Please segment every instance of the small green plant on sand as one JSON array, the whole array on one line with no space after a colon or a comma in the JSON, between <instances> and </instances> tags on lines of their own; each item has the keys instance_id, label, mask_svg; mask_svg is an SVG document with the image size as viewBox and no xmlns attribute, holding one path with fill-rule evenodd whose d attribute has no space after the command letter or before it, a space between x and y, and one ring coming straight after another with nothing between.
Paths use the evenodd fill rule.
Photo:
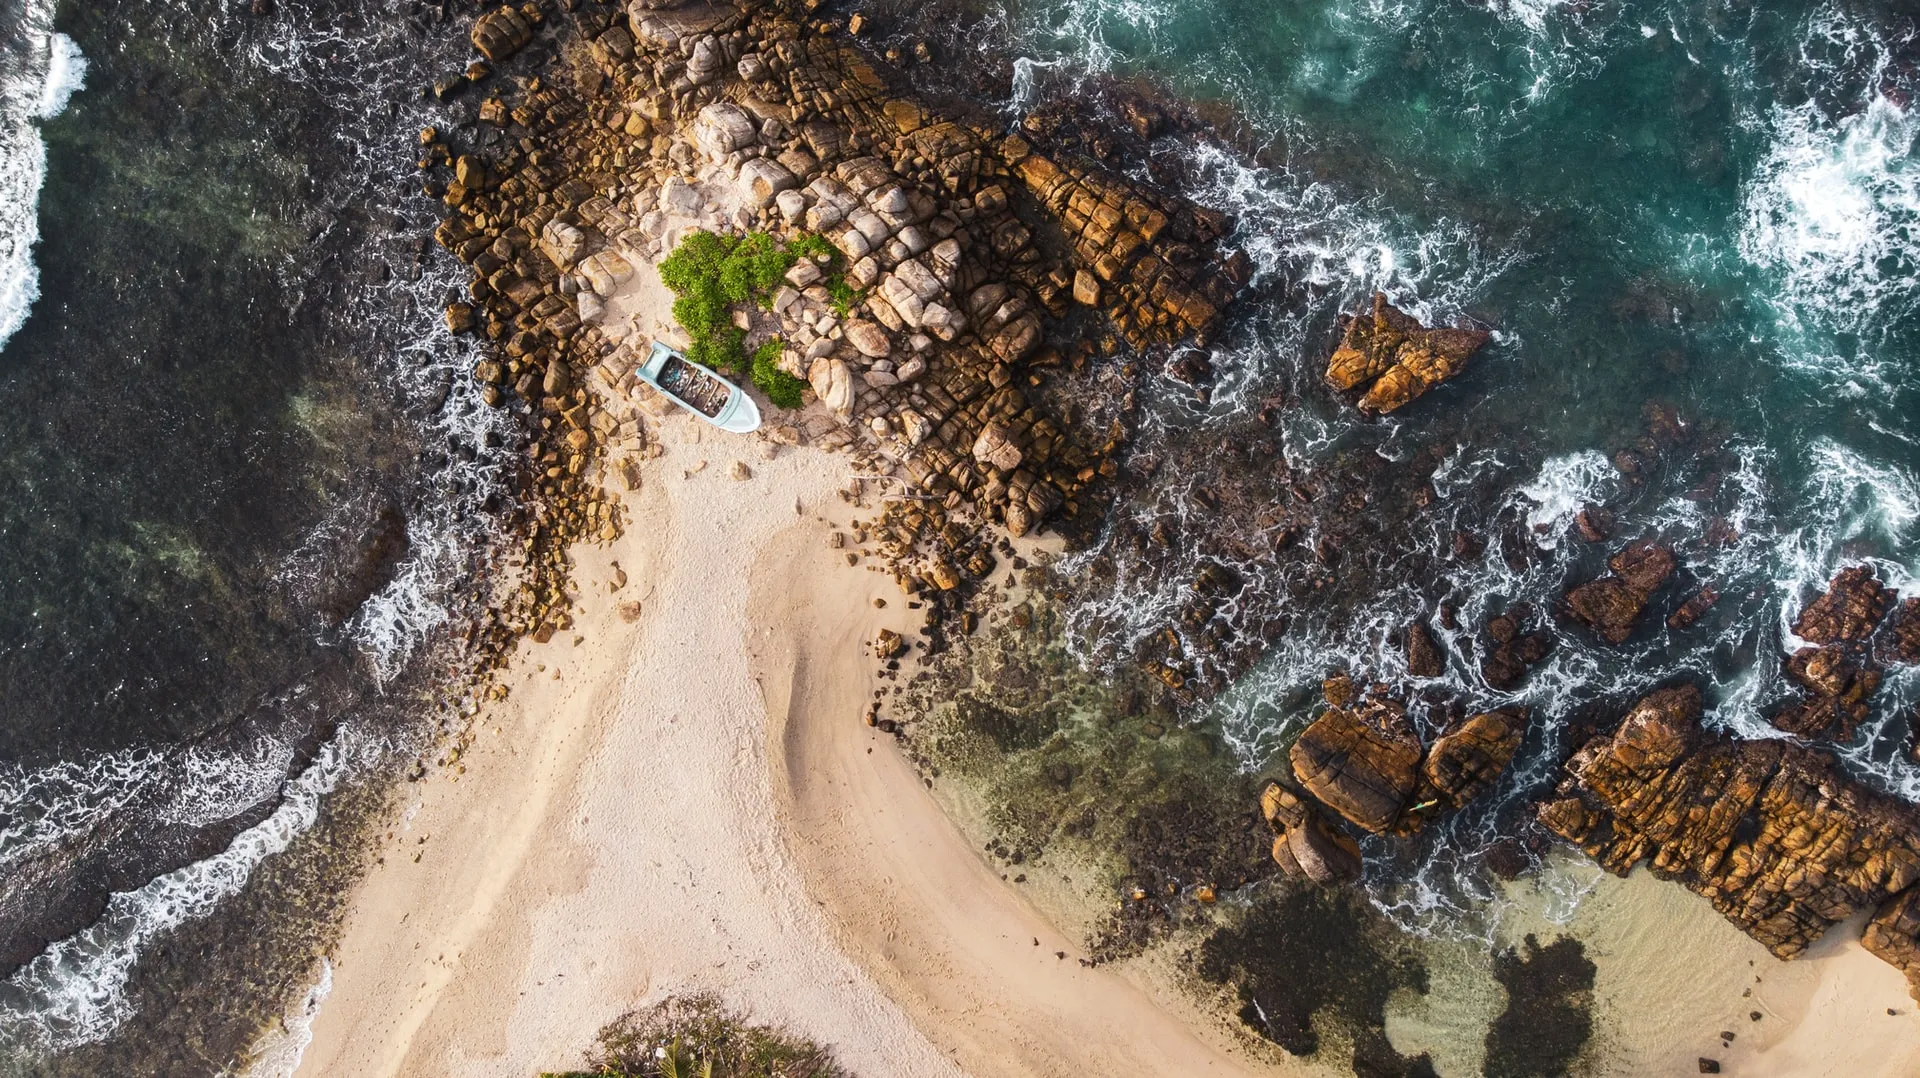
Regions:
<instances>
[{"instance_id":1,"label":"small green plant on sand","mask_svg":"<svg viewBox=\"0 0 1920 1078\"><path fill-rule=\"evenodd\" d=\"M821 236L806 234L784 244L763 231L736 237L698 230L688 234L658 266L662 281L675 295L672 314L689 337L688 358L714 369L751 379L779 408L799 407L804 382L779 369L776 364L783 346L777 339L764 343L749 356L745 349L745 332L731 321L734 306L751 301L767 309L784 276L802 257L835 256L834 249ZM839 294L835 292L835 307L840 308ZM845 286L836 273L833 280Z\"/></svg>"},{"instance_id":2,"label":"small green plant on sand","mask_svg":"<svg viewBox=\"0 0 1920 1078\"><path fill-rule=\"evenodd\" d=\"M688 997L672 997L648 1009L627 1014L602 1029L589 1056L588 1070L546 1075L542 1078L850 1078L824 1048L775 1028L750 1023L725 1009L714 996L697 995Z\"/></svg>"}]
</instances>

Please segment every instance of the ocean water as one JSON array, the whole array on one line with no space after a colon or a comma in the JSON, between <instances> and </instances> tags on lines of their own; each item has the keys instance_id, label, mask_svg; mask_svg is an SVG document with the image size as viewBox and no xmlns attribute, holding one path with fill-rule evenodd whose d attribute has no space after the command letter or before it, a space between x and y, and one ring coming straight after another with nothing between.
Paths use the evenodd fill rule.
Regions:
<instances>
[{"instance_id":1,"label":"ocean water","mask_svg":"<svg viewBox=\"0 0 1920 1078\"><path fill-rule=\"evenodd\" d=\"M1457 815L1417 843L1370 842L1368 887L1376 906L1417 932L1495 939L1504 905L1479 855L1519 825L1529 800L1554 781L1577 723L1608 720L1648 687L1685 675L1710 688L1710 723L1754 737L1782 736L1765 719L1790 693L1781 670L1795 613L1841 565L1867 560L1904 596L1920 592L1920 203L1920 48L1913 19L1892 4L1831 3L1311 0L1301 3L1042 0L971 6L938 41L948 53L1020 57L993 86L1009 122L1052 101L1091 99L1116 82L1203 104L1213 133L1161 135L1135 170L1174 177L1196 201L1230 212L1257 273L1233 327L1212 349L1216 380L1206 401L1172 380L1159 381L1135 455L1153 461L1098 543L1065 566L1084 581L1069 637L1089 669L1132 661L1192 598L1200 559L1266 547L1267 464L1221 464L1223 443L1250 462L1275 459L1293 474L1369 473L1380 485L1428 475L1437 503L1328 569L1303 556L1249 557L1237 564L1249 585L1221 608L1244 638L1283 624L1251 663L1211 659L1226 688L1191 717L1219 727L1249 771L1285 766L1278 748L1316 712L1319 680L1339 668L1413 698L1416 722L1437 726L1441 699L1474 709L1518 703L1532 708L1532 729L1500 796ZM1385 420L1363 420L1319 385L1338 317L1377 289L1431 322L1473 321L1495 336L1457 381ZM1564 588L1603 571L1606 552L1643 533L1674 543L1684 570L1633 641L1610 649L1552 614ZM1857 739L1837 750L1853 775L1909 800L1920 799L1920 769L1906 760L1920 676L1894 669ZM1494 689L1479 675L1476 636L1487 617L1524 603L1554 643L1548 658L1511 692ZM1444 678L1410 679L1394 634L1417 619L1449 654ZM1630 481L1612 463L1663 415L1690 448L1649 452L1647 473ZM1694 629L1668 632L1657 619L1701 583L1717 587L1722 600ZM1597 548L1569 534L1573 515L1590 501L1616 510L1615 540ZM1178 540L1146 559L1128 554L1139 534L1170 523ZM1294 545L1308 550L1337 529L1315 523ZM1373 512L1366 493L1322 513ZM1256 416L1273 399L1288 404L1270 430ZM1484 551L1454 552L1460 531L1484 540Z\"/></svg>"},{"instance_id":2,"label":"ocean water","mask_svg":"<svg viewBox=\"0 0 1920 1078\"><path fill-rule=\"evenodd\" d=\"M31 1072L46 1061L137 1031L141 980L179 976L166 952L182 929L216 920L269 863L322 819L327 796L399 759L421 737L417 718L467 579L490 564L514 435L461 376L475 357L439 325L452 267L427 258L433 206L418 195L412 132L446 116L421 88L466 62L465 24L434 4L396 12L348 2L282 0L264 17L239 4L0 2L0 1073ZM148 1018L212 1048L247 1030L247 1000Z\"/></svg>"}]
</instances>

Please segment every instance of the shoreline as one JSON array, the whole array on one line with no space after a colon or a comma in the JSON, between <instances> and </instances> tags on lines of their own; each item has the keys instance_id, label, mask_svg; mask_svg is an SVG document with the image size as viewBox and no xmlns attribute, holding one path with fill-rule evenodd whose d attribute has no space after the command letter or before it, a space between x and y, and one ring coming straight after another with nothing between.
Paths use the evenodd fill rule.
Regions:
<instances>
[{"instance_id":1,"label":"shoreline","mask_svg":"<svg viewBox=\"0 0 1920 1078\"><path fill-rule=\"evenodd\" d=\"M835 458L801 448L747 464L755 476L735 483L720 460L737 447L669 438L667 454L647 466L627 536L609 548L581 551L578 578L598 594L579 606L577 650L568 636L518 649L503 681L516 691L483 714L484 732L457 765L425 783L354 900L298 1075L519 1074L576 1061L604 1022L662 995L709 989L754 1015L820 1041L860 1074L1101 1074L1126 1061L1155 1061L1167 1074L1208 1058L1207 1074L1259 1074L1166 1014L1123 975L1074 962L1078 944L1050 927L972 852L887 736L857 719L874 677L860 645L882 627L905 628L905 603L874 609L872 598L899 596L890 578L839 564L827 547ZM694 715L711 683L650 695L666 668L738 634L738 660L716 649L714 678L737 675L705 715ZM673 613L672 600L705 585L723 594L713 608ZM758 550L747 578L721 582L726 554ZM757 505L739 520L708 485L752 497ZM672 759L673 776L639 778L624 765ZM646 609L635 626L621 622L617 606L636 597ZM603 586L616 560L630 575L619 593ZM672 473L709 459L691 479Z\"/></svg>"}]
</instances>

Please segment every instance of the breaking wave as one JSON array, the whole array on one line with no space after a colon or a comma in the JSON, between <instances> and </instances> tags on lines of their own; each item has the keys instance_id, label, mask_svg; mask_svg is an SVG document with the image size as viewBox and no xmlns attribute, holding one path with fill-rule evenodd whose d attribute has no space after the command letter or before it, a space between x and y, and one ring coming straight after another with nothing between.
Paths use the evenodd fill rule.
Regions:
<instances>
[{"instance_id":1,"label":"breaking wave","mask_svg":"<svg viewBox=\"0 0 1920 1078\"><path fill-rule=\"evenodd\" d=\"M245 886L254 869L268 857L283 851L318 819L322 798L334 789L367 749L360 739L344 729L301 774L286 783L280 804L264 821L244 831L221 853L154 879L138 890L113 894L102 917L91 926L52 945L0 985L0 1041L39 1051L54 1051L105 1038L131 1011L123 990L146 945L187 922L204 918Z\"/></svg>"},{"instance_id":2,"label":"breaking wave","mask_svg":"<svg viewBox=\"0 0 1920 1078\"><path fill-rule=\"evenodd\" d=\"M32 252L39 239L38 205L47 167L47 150L38 126L63 111L72 95L84 86L86 61L71 38L51 30L53 6L49 3L30 6L8 44L0 44L0 348L22 326L39 294L39 276Z\"/></svg>"}]
</instances>

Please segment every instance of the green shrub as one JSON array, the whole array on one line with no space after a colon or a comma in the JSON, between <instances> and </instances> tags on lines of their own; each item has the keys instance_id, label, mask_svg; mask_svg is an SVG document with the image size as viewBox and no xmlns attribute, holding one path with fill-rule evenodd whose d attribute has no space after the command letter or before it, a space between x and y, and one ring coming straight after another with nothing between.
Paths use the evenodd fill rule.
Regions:
<instances>
[{"instance_id":1,"label":"green shrub","mask_svg":"<svg viewBox=\"0 0 1920 1078\"><path fill-rule=\"evenodd\" d=\"M785 275L800 258L834 251L819 235L804 235L785 245L763 231L736 237L698 230L688 234L658 266L662 281L676 295L672 314L689 337L688 357L711 368L735 374L752 373L756 383L774 397L774 385L782 388L775 402L789 408L798 404L795 380L769 365L763 380L756 357L750 359L743 350L744 334L731 323L731 307L751 300L766 308Z\"/></svg>"},{"instance_id":2,"label":"green shrub","mask_svg":"<svg viewBox=\"0 0 1920 1078\"><path fill-rule=\"evenodd\" d=\"M602 1029L589 1056L589 1070L573 1074L611 1078L849 1078L824 1048L775 1028L752 1024L726 1010L714 996L672 997L647 1010L627 1014Z\"/></svg>"},{"instance_id":3,"label":"green shrub","mask_svg":"<svg viewBox=\"0 0 1920 1078\"><path fill-rule=\"evenodd\" d=\"M776 364L784 347L779 339L764 342L752 355L751 376L753 383L764 391L772 403L784 409L798 408L802 402L802 393L808 383L778 368Z\"/></svg>"},{"instance_id":4,"label":"green shrub","mask_svg":"<svg viewBox=\"0 0 1920 1078\"><path fill-rule=\"evenodd\" d=\"M828 276L825 281L831 304L838 316L843 319L848 317L854 304L859 301L860 293L847 282L842 274L836 272Z\"/></svg>"}]
</instances>

